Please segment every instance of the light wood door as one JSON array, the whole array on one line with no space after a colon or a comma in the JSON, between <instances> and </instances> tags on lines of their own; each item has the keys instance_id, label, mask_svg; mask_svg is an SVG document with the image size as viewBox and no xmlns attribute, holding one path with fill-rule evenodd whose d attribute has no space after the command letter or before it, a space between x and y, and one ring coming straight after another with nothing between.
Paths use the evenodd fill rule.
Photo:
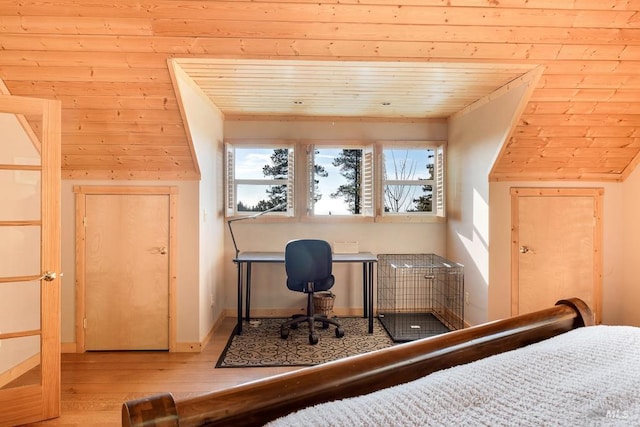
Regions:
<instances>
[{"instance_id":1,"label":"light wood door","mask_svg":"<svg viewBox=\"0 0 640 427\"><path fill-rule=\"evenodd\" d=\"M0 96L0 220L0 336L0 425L17 425L57 417L60 413L60 203L60 102L8 96Z\"/></svg>"},{"instance_id":2,"label":"light wood door","mask_svg":"<svg viewBox=\"0 0 640 427\"><path fill-rule=\"evenodd\" d=\"M85 255L86 259L85 282L85 350L169 350L169 195L113 194L92 194L86 196L85 203Z\"/></svg>"},{"instance_id":3,"label":"light wood door","mask_svg":"<svg viewBox=\"0 0 640 427\"><path fill-rule=\"evenodd\" d=\"M545 308L564 298L577 297L582 299L593 309L599 322L601 311L601 199L603 194L601 189L520 189L512 189L512 314L522 314Z\"/></svg>"}]
</instances>

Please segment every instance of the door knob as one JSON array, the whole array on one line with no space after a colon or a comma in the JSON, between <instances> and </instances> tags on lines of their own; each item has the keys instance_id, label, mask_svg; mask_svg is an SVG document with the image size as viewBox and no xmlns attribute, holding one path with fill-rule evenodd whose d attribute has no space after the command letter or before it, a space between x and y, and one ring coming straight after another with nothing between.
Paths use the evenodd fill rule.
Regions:
<instances>
[{"instance_id":1,"label":"door knob","mask_svg":"<svg viewBox=\"0 0 640 427\"><path fill-rule=\"evenodd\" d=\"M519 251L520 253L524 254L529 252L531 250L526 246L520 246Z\"/></svg>"},{"instance_id":2,"label":"door knob","mask_svg":"<svg viewBox=\"0 0 640 427\"><path fill-rule=\"evenodd\" d=\"M48 271L44 273L43 274L40 278L41 280L50 281L48 282L53 281L57 278L57 273Z\"/></svg>"},{"instance_id":3,"label":"door knob","mask_svg":"<svg viewBox=\"0 0 640 427\"><path fill-rule=\"evenodd\" d=\"M166 247L162 247L159 249L159 253L163 255L167 254L167 249Z\"/></svg>"}]
</instances>

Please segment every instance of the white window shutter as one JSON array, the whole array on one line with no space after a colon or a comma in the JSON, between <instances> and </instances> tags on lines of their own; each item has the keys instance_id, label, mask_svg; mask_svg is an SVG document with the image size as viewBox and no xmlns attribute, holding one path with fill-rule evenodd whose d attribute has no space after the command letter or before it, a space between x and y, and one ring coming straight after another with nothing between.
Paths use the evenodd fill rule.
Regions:
<instances>
[{"instance_id":1,"label":"white window shutter","mask_svg":"<svg viewBox=\"0 0 640 427\"><path fill-rule=\"evenodd\" d=\"M307 159L307 172L308 176L307 185L307 214L312 215L314 211L315 199L315 186L314 182L315 176L315 170L314 166L315 162L315 147L312 145L308 145L306 149Z\"/></svg>"},{"instance_id":2,"label":"white window shutter","mask_svg":"<svg viewBox=\"0 0 640 427\"><path fill-rule=\"evenodd\" d=\"M435 174L436 174L435 178L436 182L435 195L436 200L435 201L436 212L435 212L438 217L445 217L445 193L444 189L445 185L444 146L440 145L436 150Z\"/></svg>"},{"instance_id":3,"label":"white window shutter","mask_svg":"<svg viewBox=\"0 0 640 427\"><path fill-rule=\"evenodd\" d=\"M226 216L230 217L234 215L236 210L235 189L235 177L234 172L235 168L234 157L234 146L227 143L225 147L226 175L225 197L226 205Z\"/></svg>"},{"instance_id":4,"label":"white window shutter","mask_svg":"<svg viewBox=\"0 0 640 427\"><path fill-rule=\"evenodd\" d=\"M295 151L293 145L288 148L288 159L287 182L287 216L295 216L295 196L295 188L294 184L295 180Z\"/></svg>"},{"instance_id":5,"label":"white window shutter","mask_svg":"<svg viewBox=\"0 0 640 427\"><path fill-rule=\"evenodd\" d=\"M374 216L374 159L373 144L363 149L362 173L361 192L361 204L363 216Z\"/></svg>"}]
</instances>

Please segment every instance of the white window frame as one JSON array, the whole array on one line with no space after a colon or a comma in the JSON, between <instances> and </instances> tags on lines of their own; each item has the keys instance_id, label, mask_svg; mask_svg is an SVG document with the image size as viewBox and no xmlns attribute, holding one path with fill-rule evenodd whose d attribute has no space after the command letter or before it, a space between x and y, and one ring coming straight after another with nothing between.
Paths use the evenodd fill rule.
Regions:
<instances>
[{"instance_id":1,"label":"white window frame","mask_svg":"<svg viewBox=\"0 0 640 427\"><path fill-rule=\"evenodd\" d=\"M237 212L237 186L242 184L257 185L283 185L282 180L267 179L251 180L236 180L234 175L235 171L235 147L268 149L289 148L287 188L287 212L271 212L260 218L272 220L287 220L294 219L302 221L322 222L440 222L445 220L445 155L446 141L379 141L372 143L361 141L335 140L326 141L322 140L254 140L225 140L225 214L226 218L255 215L255 212ZM313 215L313 193L314 189L313 154L315 148L363 149L363 169L361 185L361 213L349 215ZM404 212L400 213L384 212L384 190L385 186L383 153L385 148L404 148L433 149L435 153L433 180L419 181L421 185L429 184L433 186L432 212Z\"/></svg>"},{"instance_id":2,"label":"white window frame","mask_svg":"<svg viewBox=\"0 0 640 427\"><path fill-rule=\"evenodd\" d=\"M376 221L387 222L442 221L445 217L445 154L446 141L380 141L376 144L379 155L377 165L379 186L377 190L378 200ZM434 153L434 168L432 180L407 180L385 179L384 166L385 162L384 155L385 149L432 149ZM385 212L385 189L387 184L396 185L431 185L433 189L432 198L432 212Z\"/></svg>"},{"instance_id":3,"label":"white window frame","mask_svg":"<svg viewBox=\"0 0 640 427\"><path fill-rule=\"evenodd\" d=\"M278 186L283 185L283 180L277 179L236 179L235 174L235 148L249 149L251 148L270 149L276 149L285 148L289 149L288 156L288 170L286 183L287 187L287 204L285 212L277 211L268 213L271 216L295 216L295 154L296 150L295 143L290 141L260 141L256 142L248 141L226 141L225 146L225 215L229 218L234 217L255 215L257 212L237 212L237 191L238 185L269 185Z\"/></svg>"},{"instance_id":4,"label":"white window frame","mask_svg":"<svg viewBox=\"0 0 640 427\"><path fill-rule=\"evenodd\" d=\"M306 153L305 186L306 193L305 202L306 217L309 219L315 218L322 219L339 219L344 220L366 218L373 219L375 214L374 181L374 143L369 143L340 140L322 141L313 140L305 142L304 152ZM334 149L338 150L349 149L358 149L362 150L362 171L360 185L361 192L360 197L360 204L361 212L358 214L340 215L314 214L314 181L315 177L314 166L315 149Z\"/></svg>"}]
</instances>

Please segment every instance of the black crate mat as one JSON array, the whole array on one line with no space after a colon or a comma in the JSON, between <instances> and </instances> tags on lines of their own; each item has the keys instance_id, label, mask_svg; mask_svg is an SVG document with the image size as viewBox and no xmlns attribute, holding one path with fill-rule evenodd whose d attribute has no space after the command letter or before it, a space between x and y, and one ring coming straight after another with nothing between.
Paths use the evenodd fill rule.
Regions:
<instances>
[{"instance_id":1,"label":"black crate mat","mask_svg":"<svg viewBox=\"0 0 640 427\"><path fill-rule=\"evenodd\" d=\"M448 332L451 330L439 320L436 316L431 313L379 313L379 319L389 335L394 342L404 342L437 335Z\"/></svg>"}]
</instances>

